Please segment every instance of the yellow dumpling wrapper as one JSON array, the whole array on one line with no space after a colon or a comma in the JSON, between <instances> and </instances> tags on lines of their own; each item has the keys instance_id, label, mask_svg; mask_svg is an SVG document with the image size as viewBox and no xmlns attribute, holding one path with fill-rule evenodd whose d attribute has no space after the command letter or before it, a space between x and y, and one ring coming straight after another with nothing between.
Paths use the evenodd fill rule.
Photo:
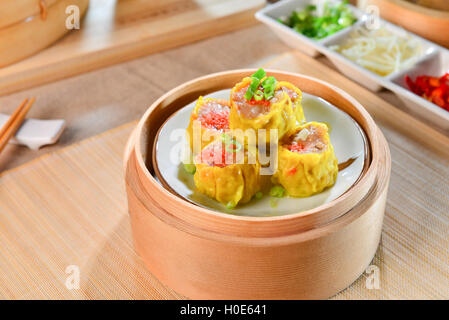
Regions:
<instances>
[{"instance_id":1,"label":"yellow dumpling wrapper","mask_svg":"<svg viewBox=\"0 0 449 320\"><path fill-rule=\"evenodd\" d=\"M187 137L191 150L194 147L193 140L197 138L200 142L198 152L215 139L217 135L229 129L229 101L218 99L208 98L204 99L201 95L197 101L193 110L190 116L189 124L187 130ZM200 121L200 108L208 108L211 110L205 110L205 113L209 113L209 116L204 118ZM198 120L199 124L198 137L194 137L194 123Z\"/></svg>"},{"instance_id":2,"label":"yellow dumpling wrapper","mask_svg":"<svg viewBox=\"0 0 449 320\"><path fill-rule=\"evenodd\" d=\"M199 155L195 161L196 167L196 171L194 175L194 182L198 191L210 197L231 208L235 207L237 204L249 202L254 195L260 190L260 165L256 159L255 163L248 163L248 158L247 151L242 152L244 159L241 163L235 163L227 165L215 165L208 163L207 159L198 160ZM211 149L214 144L221 143L220 139L205 147ZM218 150L222 150L220 147Z\"/></svg>"},{"instance_id":3,"label":"yellow dumpling wrapper","mask_svg":"<svg viewBox=\"0 0 449 320\"><path fill-rule=\"evenodd\" d=\"M246 111L247 115L244 114L243 110L239 110L236 100L235 101L236 96L243 96L242 101L244 101L245 87L249 86L252 80L248 76L239 83L235 85L231 92L231 96L230 100L231 108L229 119L230 130L240 129L244 131L248 129L254 129L257 138L259 129L266 129L265 142L270 144L270 129L278 129L278 140L282 137L296 126L296 117L293 112L292 102L288 94L284 92L277 98L272 98L270 104L266 109L267 112L254 112ZM247 108L243 107L249 110L262 109L262 107L255 105ZM249 114L254 116L246 116Z\"/></svg>"},{"instance_id":4,"label":"yellow dumpling wrapper","mask_svg":"<svg viewBox=\"0 0 449 320\"><path fill-rule=\"evenodd\" d=\"M291 83L286 81L281 81L277 83L276 90L283 89L285 90L290 97L292 101L292 104L293 112L295 116L297 121L301 124L305 123L306 121L301 103L302 99L302 94L301 90Z\"/></svg>"},{"instance_id":5,"label":"yellow dumpling wrapper","mask_svg":"<svg viewBox=\"0 0 449 320\"><path fill-rule=\"evenodd\" d=\"M278 183L282 185L290 196L297 197L307 197L320 192L334 184L337 178L338 170L338 162L329 138L328 129L326 125L318 122L311 122L300 126L286 139L278 145L278 168L272 179L274 183ZM290 144L284 141L291 141L291 137L299 133L305 128L310 132L314 132L314 126L320 139L320 146L325 145L321 151L307 151L307 149L301 152L289 151ZM309 139L313 138L309 134Z\"/></svg>"}]
</instances>

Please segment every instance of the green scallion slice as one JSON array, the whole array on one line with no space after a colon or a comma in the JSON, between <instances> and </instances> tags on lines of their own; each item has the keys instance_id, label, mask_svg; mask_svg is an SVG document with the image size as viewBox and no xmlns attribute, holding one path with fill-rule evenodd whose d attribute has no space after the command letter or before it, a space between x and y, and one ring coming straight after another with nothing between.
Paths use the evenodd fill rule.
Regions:
<instances>
[{"instance_id":1,"label":"green scallion slice","mask_svg":"<svg viewBox=\"0 0 449 320\"><path fill-rule=\"evenodd\" d=\"M281 186L279 185L275 185L277 186L273 186L270 190L270 196L272 197L281 198L285 196L285 194L286 190Z\"/></svg>"},{"instance_id":2,"label":"green scallion slice","mask_svg":"<svg viewBox=\"0 0 449 320\"><path fill-rule=\"evenodd\" d=\"M266 73L263 68L260 68L251 76L260 80L266 76Z\"/></svg>"},{"instance_id":3,"label":"green scallion slice","mask_svg":"<svg viewBox=\"0 0 449 320\"><path fill-rule=\"evenodd\" d=\"M253 90L254 93L257 89L258 89L260 84L260 80L258 78L252 77L251 76L252 81L249 87Z\"/></svg>"},{"instance_id":4,"label":"green scallion slice","mask_svg":"<svg viewBox=\"0 0 449 320\"><path fill-rule=\"evenodd\" d=\"M271 77L267 77L262 83L262 86L265 88L274 87L276 85L277 81L273 76L269 76Z\"/></svg>"},{"instance_id":5,"label":"green scallion slice","mask_svg":"<svg viewBox=\"0 0 449 320\"><path fill-rule=\"evenodd\" d=\"M233 141L233 142L225 144L225 150L228 152L236 153L242 149L242 145L238 142L237 141ZM233 147L231 146L235 146L235 148Z\"/></svg>"},{"instance_id":6,"label":"green scallion slice","mask_svg":"<svg viewBox=\"0 0 449 320\"><path fill-rule=\"evenodd\" d=\"M251 88L250 86L249 86L245 94L245 99L249 101L250 100L252 99L254 92Z\"/></svg>"},{"instance_id":7,"label":"green scallion slice","mask_svg":"<svg viewBox=\"0 0 449 320\"><path fill-rule=\"evenodd\" d=\"M263 68L259 68L251 77L251 82L245 94L245 99L249 101L254 97L255 101L260 101L264 99L271 99L274 95L274 89L278 81L272 76L268 77L261 82L264 77L266 77L266 73ZM259 88L260 84L264 90L263 93Z\"/></svg>"},{"instance_id":8,"label":"green scallion slice","mask_svg":"<svg viewBox=\"0 0 449 320\"><path fill-rule=\"evenodd\" d=\"M259 101L263 99L264 97L264 92L260 91L262 90L257 90L254 95L254 99L257 101Z\"/></svg>"},{"instance_id":9,"label":"green scallion slice","mask_svg":"<svg viewBox=\"0 0 449 320\"><path fill-rule=\"evenodd\" d=\"M235 208L236 206L237 205L233 202L229 202L226 204L226 208L231 210Z\"/></svg>"},{"instance_id":10,"label":"green scallion slice","mask_svg":"<svg viewBox=\"0 0 449 320\"><path fill-rule=\"evenodd\" d=\"M185 163L184 166L185 171L190 174L194 174L196 172L196 168L195 164L189 164Z\"/></svg>"}]
</instances>

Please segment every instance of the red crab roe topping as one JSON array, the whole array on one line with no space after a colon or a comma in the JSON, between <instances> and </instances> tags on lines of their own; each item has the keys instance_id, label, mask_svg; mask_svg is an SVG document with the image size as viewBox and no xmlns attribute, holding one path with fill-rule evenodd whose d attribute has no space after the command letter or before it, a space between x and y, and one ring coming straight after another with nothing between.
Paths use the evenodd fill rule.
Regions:
<instances>
[{"instance_id":1,"label":"red crab roe topping","mask_svg":"<svg viewBox=\"0 0 449 320\"><path fill-rule=\"evenodd\" d=\"M217 101L208 101L200 107L199 111L199 115L198 117L201 122L202 126L210 129L214 129L218 131L223 131L229 128L229 107L226 105Z\"/></svg>"},{"instance_id":2,"label":"red crab roe topping","mask_svg":"<svg viewBox=\"0 0 449 320\"><path fill-rule=\"evenodd\" d=\"M239 112L242 115L246 118L251 119L257 118L257 117L270 111L270 105L272 101L263 99L258 101L253 98L250 100L245 99L245 93L247 92L249 85L246 85L232 93L232 99L236 105Z\"/></svg>"},{"instance_id":3,"label":"red crab roe topping","mask_svg":"<svg viewBox=\"0 0 449 320\"><path fill-rule=\"evenodd\" d=\"M201 163L204 163L210 165L208 166L224 167L226 166L225 162L226 158L226 152L225 148L221 148L220 152L216 152L218 148L211 147L213 148L205 148L201 153Z\"/></svg>"},{"instance_id":4,"label":"red crab roe topping","mask_svg":"<svg viewBox=\"0 0 449 320\"><path fill-rule=\"evenodd\" d=\"M304 128L296 133L290 137L288 142L283 146L289 150L289 151L299 153L311 153L321 152L326 149L326 145L324 141L323 142L323 137L326 131L325 127L319 126L310 125L306 128Z\"/></svg>"},{"instance_id":5,"label":"red crab roe topping","mask_svg":"<svg viewBox=\"0 0 449 320\"><path fill-rule=\"evenodd\" d=\"M215 142L210 144L202 150L198 157L197 162L211 166L223 168L231 164L237 163L237 158L241 159L240 158L240 154L236 152L238 149L236 144L232 143L228 144L228 145L220 141L221 142Z\"/></svg>"},{"instance_id":6,"label":"red crab roe topping","mask_svg":"<svg viewBox=\"0 0 449 320\"><path fill-rule=\"evenodd\" d=\"M300 152L304 150L304 146L299 142L295 141L288 145L286 146L289 151L294 152Z\"/></svg>"},{"instance_id":7,"label":"red crab roe topping","mask_svg":"<svg viewBox=\"0 0 449 320\"><path fill-rule=\"evenodd\" d=\"M268 100L260 100L258 101L253 98L251 100L247 100L247 103L251 105L259 105L267 107L271 106L270 105L270 101Z\"/></svg>"}]
</instances>

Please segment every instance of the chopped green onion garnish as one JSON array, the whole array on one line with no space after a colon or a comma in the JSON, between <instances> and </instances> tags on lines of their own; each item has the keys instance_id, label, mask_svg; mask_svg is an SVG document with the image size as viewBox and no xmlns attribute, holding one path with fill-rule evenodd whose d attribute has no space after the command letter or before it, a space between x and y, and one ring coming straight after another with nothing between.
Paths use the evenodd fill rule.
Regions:
<instances>
[{"instance_id":1,"label":"chopped green onion garnish","mask_svg":"<svg viewBox=\"0 0 449 320\"><path fill-rule=\"evenodd\" d=\"M262 83L262 86L265 88L274 87L276 85L277 81L273 76L269 76L271 77L267 77Z\"/></svg>"},{"instance_id":2,"label":"chopped green onion garnish","mask_svg":"<svg viewBox=\"0 0 449 320\"><path fill-rule=\"evenodd\" d=\"M237 152L241 150L242 146L239 142L235 141L233 141L233 142L225 144L225 150L229 152ZM231 148L234 144L237 147L233 148L233 147Z\"/></svg>"},{"instance_id":3,"label":"chopped green onion garnish","mask_svg":"<svg viewBox=\"0 0 449 320\"><path fill-rule=\"evenodd\" d=\"M234 209L236 206L236 204L232 202L228 202L226 205L226 208L229 209Z\"/></svg>"},{"instance_id":4,"label":"chopped green onion garnish","mask_svg":"<svg viewBox=\"0 0 449 320\"><path fill-rule=\"evenodd\" d=\"M274 91L277 81L273 76L267 77L264 81L260 82L262 78L266 77L265 71L261 68L255 72L251 77L252 80L245 94L245 99L249 101L254 97L255 101L260 101L264 99L269 100L274 96ZM258 88L262 85L263 91Z\"/></svg>"},{"instance_id":5,"label":"chopped green onion garnish","mask_svg":"<svg viewBox=\"0 0 449 320\"><path fill-rule=\"evenodd\" d=\"M224 133L222 133L221 136L221 140L226 144L228 144L232 142L232 140L230 136Z\"/></svg>"},{"instance_id":6,"label":"chopped green onion garnish","mask_svg":"<svg viewBox=\"0 0 449 320\"><path fill-rule=\"evenodd\" d=\"M276 185L278 186L273 186L270 191L270 196L278 198L281 198L285 196L285 191L286 191L282 186Z\"/></svg>"},{"instance_id":7,"label":"chopped green onion garnish","mask_svg":"<svg viewBox=\"0 0 449 320\"><path fill-rule=\"evenodd\" d=\"M260 83L260 79L253 77L251 77L252 81L249 87L251 88L253 92L257 91L259 87Z\"/></svg>"},{"instance_id":8,"label":"chopped green onion garnish","mask_svg":"<svg viewBox=\"0 0 449 320\"><path fill-rule=\"evenodd\" d=\"M271 99L274 95L274 88L267 88L269 89L265 89L264 92L264 98L267 100Z\"/></svg>"},{"instance_id":9,"label":"chopped green onion garnish","mask_svg":"<svg viewBox=\"0 0 449 320\"><path fill-rule=\"evenodd\" d=\"M262 90L257 90L254 95L254 99L257 101L259 101L263 99L264 97L264 92L260 91Z\"/></svg>"},{"instance_id":10,"label":"chopped green onion garnish","mask_svg":"<svg viewBox=\"0 0 449 320\"><path fill-rule=\"evenodd\" d=\"M193 164L184 164L184 168L186 172L190 174L194 174L196 171L196 166Z\"/></svg>"},{"instance_id":11,"label":"chopped green onion garnish","mask_svg":"<svg viewBox=\"0 0 449 320\"><path fill-rule=\"evenodd\" d=\"M254 73L251 77L252 81L248 88L247 93L246 91L245 97L247 100L251 100L253 96L258 89L260 84L260 79L254 76Z\"/></svg>"},{"instance_id":12,"label":"chopped green onion garnish","mask_svg":"<svg viewBox=\"0 0 449 320\"><path fill-rule=\"evenodd\" d=\"M248 88L245 94L245 99L247 100L251 100L253 96L254 92L253 91L250 86L249 88L248 86Z\"/></svg>"},{"instance_id":13,"label":"chopped green onion garnish","mask_svg":"<svg viewBox=\"0 0 449 320\"><path fill-rule=\"evenodd\" d=\"M251 76L260 80L266 76L266 73L263 68L260 68Z\"/></svg>"},{"instance_id":14,"label":"chopped green onion garnish","mask_svg":"<svg viewBox=\"0 0 449 320\"><path fill-rule=\"evenodd\" d=\"M222 134L221 135L221 139L225 144L225 150L229 152L237 152L241 150L242 146L242 144L234 139L233 139L228 135L224 133ZM235 145L235 149L234 147L230 147Z\"/></svg>"},{"instance_id":15,"label":"chopped green onion garnish","mask_svg":"<svg viewBox=\"0 0 449 320\"><path fill-rule=\"evenodd\" d=\"M254 195L255 199L261 199L263 197L263 193L259 191L260 192L258 192Z\"/></svg>"}]
</instances>

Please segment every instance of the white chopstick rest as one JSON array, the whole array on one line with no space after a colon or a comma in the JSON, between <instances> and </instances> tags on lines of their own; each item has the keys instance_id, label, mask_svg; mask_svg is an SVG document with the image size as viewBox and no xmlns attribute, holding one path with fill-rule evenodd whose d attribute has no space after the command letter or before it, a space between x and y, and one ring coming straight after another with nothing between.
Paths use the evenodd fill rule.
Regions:
<instances>
[{"instance_id":1,"label":"white chopstick rest","mask_svg":"<svg viewBox=\"0 0 449 320\"><path fill-rule=\"evenodd\" d=\"M56 143L64 130L66 125L66 121L61 119L57 120L48 120L26 119L15 135L15 137L10 140L11 143L24 145L33 150L37 150L41 147L47 145ZM0 127L5 124L10 115L0 114Z\"/></svg>"}]
</instances>

